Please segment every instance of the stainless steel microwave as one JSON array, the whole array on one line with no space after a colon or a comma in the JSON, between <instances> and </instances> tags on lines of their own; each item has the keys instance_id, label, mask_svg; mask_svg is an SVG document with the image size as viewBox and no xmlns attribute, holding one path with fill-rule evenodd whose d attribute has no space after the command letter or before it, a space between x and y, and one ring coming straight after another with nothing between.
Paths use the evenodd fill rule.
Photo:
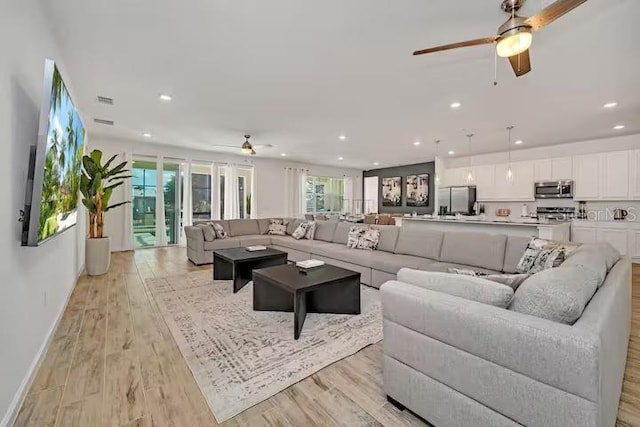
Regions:
<instances>
[{"instance_id":1,"label":"stainless steel microwave","mask_svg":"<svg viewBox=\"0 0 640 427\"><path fill-rule=\"evenodd\" d=\"M535 198L539 199L556 198L573 198L573 188L574 182L571 180L564 180L562 181L546 181L536 182L534 188Z\"/></svg>"}]
</instances>

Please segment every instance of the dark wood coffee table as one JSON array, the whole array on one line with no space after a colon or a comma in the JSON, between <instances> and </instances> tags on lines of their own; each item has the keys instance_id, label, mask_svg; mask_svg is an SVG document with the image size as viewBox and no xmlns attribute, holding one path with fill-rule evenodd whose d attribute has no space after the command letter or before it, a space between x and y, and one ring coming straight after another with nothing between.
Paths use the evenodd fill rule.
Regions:
<instances>
[{"instance_id":1,"label":"dark wood coffee table","mask_svg":"<svg viewBox=\"0 0 640 427\"><path fill-rule=\"evenodd\" d=\"M253 308L257 311L282 311L294 313L294 339L298 340L306 317L307 312L314 313L361 314L360 283L360 273L327 264L308 270L304 275L293 263L264 269L254 270L253 275L254 286L253 291Z\"/></svg>"},{"instance_id":2,"label":"dark wood coffee table","mask_svg":"<svg viewBox=\"0 0 640 427\"><path fill-rule=\"evenodd\" d=\"M214 259L213 276L214 280L233 280L233 293L237 293L241 289L252 279L253 270L287 263L287 253L276 249L268 248L265 250L252 252L244 248L234 248L214 250Z\"/></svg>"}]
</instances>

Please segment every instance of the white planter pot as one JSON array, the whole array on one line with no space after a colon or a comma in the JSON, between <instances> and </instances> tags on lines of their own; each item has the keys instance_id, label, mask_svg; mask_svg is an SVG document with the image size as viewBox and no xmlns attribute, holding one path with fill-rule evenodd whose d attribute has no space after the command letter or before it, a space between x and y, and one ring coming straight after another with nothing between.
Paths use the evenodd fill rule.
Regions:
<instances>
[{"instance_id":1,"label":"white planter pot","mask_svg":"<svg viewBox=\"0 0 640 427\"><path fill-rule=\"evenodd\" d=\"M108 271L110 264L110 237L104 237L102 238L88 238L86 242L86 266L87 274L91 276L103 275Z\"/></svg>"}]
</instances>

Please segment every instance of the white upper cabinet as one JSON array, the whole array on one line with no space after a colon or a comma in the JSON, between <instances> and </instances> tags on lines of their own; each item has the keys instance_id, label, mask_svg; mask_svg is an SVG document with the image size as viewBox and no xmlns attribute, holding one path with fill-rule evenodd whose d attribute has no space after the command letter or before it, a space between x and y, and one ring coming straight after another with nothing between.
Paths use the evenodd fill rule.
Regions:
<instances>
[{"instance_id":1,"label":"white upper cabinet","mask_svg":"<svg viewBox=\"0 0 640 427\"><path fill-rule=\"evenodd\" d=\"M475 167L475 184L477 188L477 199L480 201L486 201L495 200L497 196L495 185L496 179L495 171L496 167L495 165L484 165Z\"/></svg>"},{"instance_id":2,"label":"white upper cabinet","mask_svg":"<svg viewBox=\"0 0 640 427\"><path fill-rule=\"evenodd\" d=\"M602 199L617 200L624 200L629 198L629 156L630 152L626 151L620 151L601 154L601 174L600 178L601 186L600 194Z\"/></svg>"},{"instance_id":3,"label":"white upper cabinet","mask_svg":"<svg viewBox=\"0 0 640 427\"><path fill-rule=\"evenodd\" d=\"M472 169L474 180L471 184L467 183L467 177L469 169L467 166L462 168L451 168L445 170L445 175L444 180L442 186L458 186L475 185L475 168Z\"/></svg>"},{"instance_id":4,"label":"white upper cabinet","mask_svg":"<svg viewBox=\"0 0 640 427\"><path fill-rule=\"evenodd\" d=\"M629 186L630 198L634 200L640 200L640 150L634 150L629 153L630 166L630 170L629 179L630 179Z\"/></svg>"},{"instance_id":5,"label":"white upper cabinet","mask_svg":"<svg viewBox=\"0 0 640 427\"><path fill-rule=\"evenodd\" d=\"M538 160L534 162L534 182L543 181L548 181L552 180L552 160Z\"/></svg>"},{"instance_id":6,"label":"white upper cabinet","mask_svg":"<svg viewBox=\"0 0 640 427\"><path fill-rule=\"evenodd\" d=\"M600 178L601 154L590 154L588 155L581 155L573 157L574 195L574 200L596 200L600 198Z\"/></svg>"},{"instance_id":7,"label":"white upper cabinet","mask_svg":"<svg viewBox=\"0 0 640 427\"><path fill-rule=\"evenodd\" d=\"M534 162L515 162L511 164L514 179L510 182L507 181L506 176L508 168L508 164L499 164L495 165L495 196L494 200L503 201L534 201Z\"/></svg>"},{"instance_id":8,"label":"white upper cabinet","mask_svg":"<svg viewBox=\"0 0 640 427\"><path fill-rule=\"evenodd\" d=\"M573 161L572 157L564 157L560 158L555 158L551 160L552 167L551 180L569 180L573 178Z\"/></svg>"}]
</instances>

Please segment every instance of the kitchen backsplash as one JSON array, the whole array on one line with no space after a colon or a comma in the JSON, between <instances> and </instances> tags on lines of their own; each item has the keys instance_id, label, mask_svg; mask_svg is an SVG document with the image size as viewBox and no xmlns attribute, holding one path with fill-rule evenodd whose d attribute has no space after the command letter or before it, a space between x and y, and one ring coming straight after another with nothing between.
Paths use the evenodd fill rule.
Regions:
<instances>
[{"instance_id":1,"label":"kitchen backsplash","mask_svg":"<svg viewBox=\"0 0 640 427\"><path fill-rule=\"evenodd\" d=\"M613 213L614 209L619 208L629 211L625 221L640 222L640 202L636 201L588 201L586 204L588 215L588 220L595 221L613 221ZM523 202L485 202L485 213L492 216L498 208L506 208L511 210L511 216L515 217L520 216L522 209ZM575 207L577 212L578 206L578 202L573 200L545 200L525 203L529 213L535 212L537 207Z\"/></svg>"}]
</instances>

